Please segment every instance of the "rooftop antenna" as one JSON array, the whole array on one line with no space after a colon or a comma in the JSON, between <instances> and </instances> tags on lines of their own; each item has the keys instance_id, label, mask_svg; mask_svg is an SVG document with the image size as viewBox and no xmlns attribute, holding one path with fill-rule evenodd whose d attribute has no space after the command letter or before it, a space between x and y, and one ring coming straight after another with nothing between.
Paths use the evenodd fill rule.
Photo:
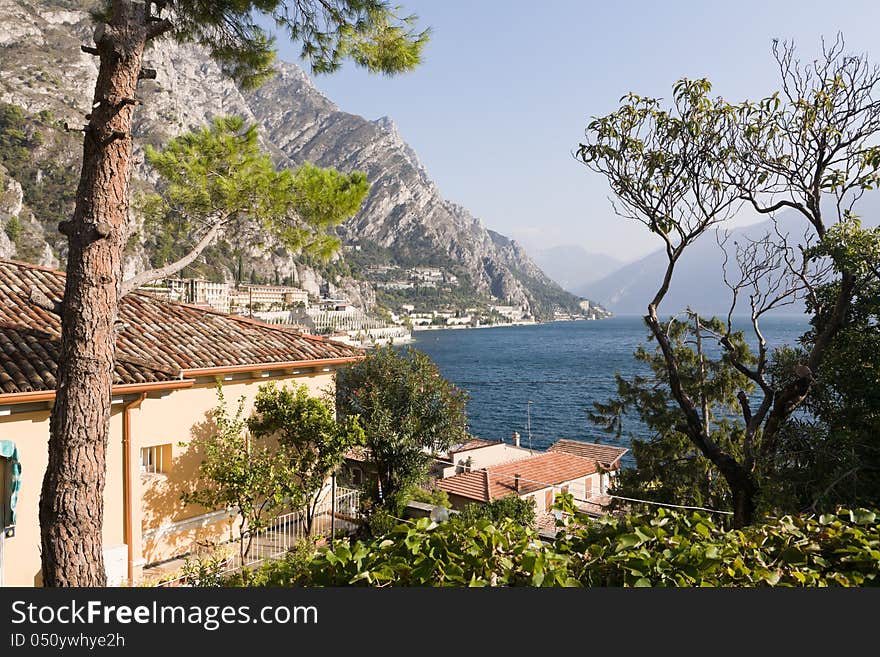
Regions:
<instances>
[{"instance_id":1,"label":"rooftop antenna","mask_svg":"<svg viewBox=\"0 0 880 657\"><path fill-rule=\"evenodd\" d=\"M530 425L530 407L533 402L529 399L527 402L527 431L529 446L529 450L532 451L532 443Z\"/></svg>"}]
</instances>

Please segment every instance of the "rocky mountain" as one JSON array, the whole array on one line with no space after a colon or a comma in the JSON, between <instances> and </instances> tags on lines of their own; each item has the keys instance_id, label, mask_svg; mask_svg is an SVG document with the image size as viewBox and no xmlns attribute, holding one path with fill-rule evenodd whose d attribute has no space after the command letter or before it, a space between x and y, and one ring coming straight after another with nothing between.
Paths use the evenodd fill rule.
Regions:
<instances>
[{"instance_id":1,"label":"rocky mountain","mask_svg":"<svg viewBox=\"0 0 880 657\"><path fill-rule=\"evenodd\" d=\"M292 166L306 161L346 171L365 171L372 188L363 208L340 229L344 244L375 246L397 265L444 267L476 296L525 307L540 317L552 317L554 310L576 311L579 299L549 279L518 244L493 232L461 206L444 199L411 147L405 142L388 116L373 121L342 111L314 87L306 74L294 64L280 62L277 75L257 90L244 95L199 48L165 41L152 46L147 55L150 67L157 70L157 80L141 82L142 106L137 110L134 129L139 150L146 143L157 145L218 115L236 114L259 124L264 146L280 165ZM58 220L71 211L79 162L80 133L64 131L64 124L81 125L87 112L97 71L93 57L80 51L80 45L90 43L93 26L84 10L91 2L0 0L0 100L8 117L0 119L0 161L8 171L0 176L0 193L14 200L21 188L22 206L15 215L17 224L0 239L0 255L22 257L58 266L65 256L63 243L55 230ZM262 279L291 280L313 291L329 282L367 307L374 301L371 286L350 276L355 267L320 268L280 251L267 254L247 250L245 266ZM152 253L149 236L142 231L129 245L126 266L129 273L148 267ZM228 253L214 249L206 255L211 275L231 279L235 268ZM137 150L133 189L150 188L156 181ZM55 202L49 208L42 200L51 185Z\"/></svg>"},{"instance_id":2,"label":"rocky mountain","mask_svg":"<svg viewBox=\"0 0 880 657\"><path fill-rule=\"evenodd\" d=\"M688 306L704 314L727 314L731 297L730 291L724 284L722 276L723 254L713 235L706 235L684 253L676 269L670 289L661 307L664 313L673 313L683 310ZM654 295L665 271L667 260L664 252L659 250L626 265L598 281L573 288L575 293L600 300L610 310L618 314L644 314L648 302ZM855 208L855 212L861 215L864 226L877 226L880 222L880 192L866 192ZM801 216L793 213L782 213L779 218L780 230L794 238L803 234L804 222ZM773 228L769 221L731 230L731 242L744 237L760 238ZM802 311L802 305L785 307L778 312L797 313ZM741 312L748 312L744 306Z\"/></svg>"}]
</instances>

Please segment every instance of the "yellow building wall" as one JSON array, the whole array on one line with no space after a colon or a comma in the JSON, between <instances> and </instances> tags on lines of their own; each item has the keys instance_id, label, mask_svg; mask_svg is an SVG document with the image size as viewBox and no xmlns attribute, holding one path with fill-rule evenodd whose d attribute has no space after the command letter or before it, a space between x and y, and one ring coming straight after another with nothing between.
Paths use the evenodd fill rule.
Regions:
<instances>
[{"instance_id":1,"label":"yellow building wall","mask_svg":"<svg viewBox=\"0 0 880 657\"><path fill-rule=\"evenodd\" d=\"M171 459L162 474L140 474L139 481L141 490L140 527L142 532L157 534L154 538L146 537L142 544L143 563L147 565L167 560L191 550L199 545L229 538L233 531L232 520L226 519L193 527L186 522L214 511L197 505L186 505L181 500L181 494L192 489L203 455L190 443L195 439L205 438L216 428L211 415L218 403L217 387L207 384L173 393L163 399L146 399L139 410L134 410L131 417L133 450L139 467L141 448L160 445L170 446ZM245 397L244 417L250 416L258 390L268 379L223 381L223 393L228 412L234 416L240 398ZM319 397L333 388L333 373L323 373L319 375L288 376L271 378L279 385L303 384L307 386L311 394Z\"/></svg>"},{"instance_id":2,"label":"yellow building wall","mask_svg":"<svg viewBox=\"0 0 880 657\"><path fill-rule=\"evenodd\" d=\"M180 494L196 477L200 456L187 444L196 436L211 430L210 412L218 405L216 385L203 384L190 389L173 391L160 398L157 393L143 401L140 409L131 410L133 522L134 562L139 565L168 559L191 549L197 542L229 537L233 521L226 519L206 526L174 531L173 524L205 514L208 510L184 505L180 500ZM47 448L49 433L49 411L0 415L0 438L16 442L22 467L22 484L18 499L16 535L5 542L4 564L4 585L9 586L33 586L41 584L40 539L38 508L41 486L47 462ZM104 502L104 548L117 548L124 544L123 522L122 403L112 405ZM305 384L313 395L320 396L333 389L333 372L316 374L225 381L223 387L228 409L233 413L240 397L245 396L245 417L251 414L258 387L271 379L280 384ZM159 475L139 475L141 447L170 444L171 463L167 473ZM157 540L143 542L140 535L147 530L161 530Z\"/></svg>"},{"instance_id":3,"label":"yellow building wall","mask_svg":"<svg viewBox=\"0 0 880 657\"><path fill-rule=\"evenodd\" d=\"M4 549L4 586L37 586L42 584L40 555L39 502L42 482L48 460L49 410L29 413L16 413L0 417L0 439L15 441L22 469L17 508L17 523L14 537L6 539ZM105 548L123 545L121 414L121 405L115 403L112 408L110 435L107 452L107 472L104 496L104 519L103 538Z\"/></svg>"},{"instance_id":4,"label":"yellow building wall","mask_svg":"<svg viewBox=\"0 0 880 657\"><path fill-rule=\"evenodd\" d=\"M454 453L453 458L455 465L448 466L443 469L443 477L449 477L466 470L466 466L473 470L491 467L500 464L520 460L534 456L534 452L529 450L504 443L493 444L465 451ZM466 465L469 458L471 464Z\"/></svg>"}]
</instances>

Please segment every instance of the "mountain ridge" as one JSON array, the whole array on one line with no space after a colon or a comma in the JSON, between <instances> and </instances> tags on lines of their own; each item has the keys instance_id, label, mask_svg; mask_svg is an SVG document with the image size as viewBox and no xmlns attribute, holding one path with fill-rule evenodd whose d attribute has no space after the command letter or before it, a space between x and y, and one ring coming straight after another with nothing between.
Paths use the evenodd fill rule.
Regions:
<instances>
[{"instance_id":1,"label":"mountain ridge","mask_svg":"<svg viewBox=\"0 0 880 657\"><path fill-rule=\"evenodd\" d=\"M676 313L688 307L705 314L727 314L732 294L723 282L721 264L723 260L722 252L713 235L706 234L685 252L677 266L668 292L660 308L662 313ZM660 249L626 265L597 281L574 287L574 293L596 299L615 314L645 314L649 300L653 297L663 276L667 262L664 250ZM880 225L880 192L867 192L855 207L856 215L861 210L864 226ZM793 236L803 234L804 218L793 212L783 212L778 217L780 230ZM757 239L773 227L769 220L731 229L730 240L747 236ZM803 311L802 303L774 311L778 314L787 313L796 314ZM695 284L683 285L682 281L690 281ZM745 313L745 307L741 306L740 311Z\"/></svg>"},{"instance_id":2,"label":"mountain ridge","mask_svg":"<svg viewBox=\"0 0 880 657\"><path fill-rule=\"evenodd\" d=\"M145 58L158 73L155 81L142 81L139 92L144 102L136 111L133 132L137 140L132 189L149 191L156 182L155 175L143 162L142 147L146 143L156 146L221 114L236 114L258 125L263 146L279 165L288 166L309 162L346 171L363 170L372 188L360 211L339 230L345 245L373 242L402 263L423 259L449 269L477 296L521 306L543 319L552 318L555 311L577 312L579 298L564 291L538 268L521 246L498 243L483 223L461 206L444 198L416 153L403 139L390 116L372 120L345 112L316 88L307 74L294 63L279 62L276 75L258 89L244 94L199 47L164 41L151 47ZM31 128L59 147L38 156L29 181L22 181L25 210L21 212L22 234L30 241L28 256L40 258L40 264L58 265L65 257L65 246L54 230L59 218L34 208L35 177L43 180L50 155L64 167L78 171L77 133L44 135L35 118L40 113L51 115L56 133L64 120L76 125L87 111L97 70L93 56L80 52L79 45L91 41L92 22L86 13L75 10L89 3L0 0L0 22L13 37L5 39L0 67L0 102L21 107ZM247 265L259 278L289 280L314 292L329 284L369 306L375 301L369 286L346 275L341 277L284 253L247 251ZM126 276L149 267L153 254L149 236L135 215L139 238L126 252ZM234 271L229 253L213 248L207 256L215 261L204 270L211 276L229 279ZM72 196L65 190L65 211L72 210ZM0 247L7 254L15 247L8 238ZM10 172L4 177L15 179L19 172Z\"/></svg>"}]
</instances>

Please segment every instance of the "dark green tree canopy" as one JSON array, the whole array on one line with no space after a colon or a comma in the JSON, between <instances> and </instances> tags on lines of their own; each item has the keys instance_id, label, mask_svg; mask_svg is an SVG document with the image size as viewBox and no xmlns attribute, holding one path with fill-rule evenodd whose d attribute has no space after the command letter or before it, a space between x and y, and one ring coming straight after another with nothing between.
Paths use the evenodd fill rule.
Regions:
<instances>
[{"instance_id":1,"label":"dark green tree canopy","mask_svg":"<svg viewBox=\"0 0 880 657\"><path fill-rule=\"evenodd\" d=\"M377 469L383 498L392 500L402 491L424 478L431 453L443 451L467 438L466 393L442 377L436 365L424 354L411 348L401 352L389 347L381 347L372 351L362 360L337 373L337 409L341 416L358 416L365 433L365 440Z\"/></svg>"},{"instance_id":2,"label":"dark green tree canopy","mask_svg":"<svg viewBox=\"0 0 880 657\"><path fill-rule=\"evenodd\" d=\"M271 73L275 55L275 38L268 30L273 25L287 34L292 41L301 44L301 56L316 74L336 71L345 59L350 59L363 68L388 75L410 70L419 63L422 50L429 37L429 31L415 28L416 16L398 14L399 9L382 0L176 0L166 2L149 2L145 4L168 8L152 28L155 33L169 35L177 41L197 43L207 48L214 59L245 88L256 86ZM110 22L114 3L108 0L94 15L99 22Z\"/></svg>"},{"instance_id":3,"label":"dark green tree canopy","mask_svg":"<svg viewBox=\"0 0 880 657\"><path fill-rule=\"evenodd\" d=\"M683 430L685 419L681 410L668 395L669 375L661 348L640 345L634 355L636 361L647 366L647 371L628 379L616 373L617 395L607 402L594 402L594 409L589 414L590 420L618 438L624 433L624 424L630 429L628 437L637 467L623 470L614 481L614 492L622 496L676 504L695 505L727 510L732 508L730 491L717 467L702 455ZM710 438L729 454L742 459L745 442L745 429L737 417L740 408L739 394L750 394L755 390L752 382L734 367L725 353L701 353L693 349L698 324L690 318L673 318L663 325L679 367L682 387L691 398L704 401L705 421ZM741 361L750 365L756 360L740 331L730 337ZM700 318L699 325L703 340L724 331L723 323L716 319ZM634 424L647 429L649 437L640 437L631 430ZM652 334L648 339L656 345Z\"/></svg>"},{"instance_id":4,"label":"dark green tree canopy","mask_svg":"<svg viewBox=\"0 0 880 657\"><path fill-rule=\"evenodd\" d=\"M355 214L369 190L365 174L357 171L347 174L306 163L295 170L276 168L268 155L261 150L256 125L246 125L242 117L217 117L211 125L175 138L160 150L147 146L146 158L160 177L158 193L148 194L138 199L147 224L160 239L155 270L145 272L133 279L135 286L173 273L190 263L213 242L224 241L236 249L242 244L266 248L280 246L295 254L304 254L326 260L338 249L339 240L330 230Z\"/></svg>"}]
</instances>

